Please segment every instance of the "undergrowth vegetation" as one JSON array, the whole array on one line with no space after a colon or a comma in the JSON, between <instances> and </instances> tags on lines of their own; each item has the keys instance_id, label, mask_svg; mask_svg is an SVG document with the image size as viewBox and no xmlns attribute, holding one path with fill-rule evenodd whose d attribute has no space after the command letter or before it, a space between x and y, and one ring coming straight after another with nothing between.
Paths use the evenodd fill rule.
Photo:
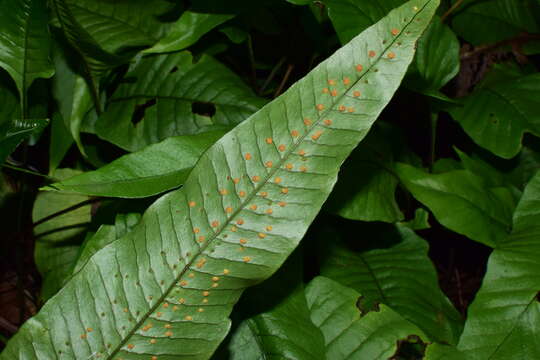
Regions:
<instances>
[{"instance_id":1,"label":"undergrowth vegetation","mask_svg":"<svg viewBox=\"0 0 540 360\"><path fill-rule=\"evenodd\" d=\"M540 3L535 0L230 0L120 0L0 0L0 210L3 226L0 287L0 359L111 359L122 360L221 359L479 359L540 359L540 73Z\"/></svg>"}]
</instances>

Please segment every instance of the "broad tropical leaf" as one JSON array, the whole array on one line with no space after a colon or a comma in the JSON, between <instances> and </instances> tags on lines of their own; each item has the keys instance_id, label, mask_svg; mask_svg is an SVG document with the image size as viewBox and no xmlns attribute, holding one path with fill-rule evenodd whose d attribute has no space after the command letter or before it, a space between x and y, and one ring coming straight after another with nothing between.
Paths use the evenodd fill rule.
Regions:
<instances>
[{"instance_id":1,"label":"broad tropical leaf","mask_svg":"<svg viewBox=\"0 0 540 360\"><path fill-rule=\"evenodd\" d=\"M89 83L96 108L100 107L101 103L99 99L99 79L106 71L127 61L127 57L118 56L105 50L96 41L78 22L65 0L52 0L51 3L63 33L70 45L77 51L80 56L82 67L81 71L83 75ZM82 79L77 79L74 73L73 78L80 81L77 87L78 93L74 95L75 99L85 95ZM79 138L75 136L75 141Z\"/></svg>"},{"instance_id":2,"label":"broad tropical leaf","mask_svg":"<svg viewBox=\"0 0 540 360\"><path fill-rule=\"evenodd\" d=\"M460 44L456 36L450 28L441 22L440 18L436 17L430 25L423 36L419 39L415 62L417 72L417 76L414 82L408 81L416 90L423 91L437 91L452 79L459 72L460 64L459 52L460 50Z\"/></svg>"},{"instance_id":3,"label":"broad tropical leaf","mask_svg":"<svg viewBox=\"0 0 540 360\"><path fill-rule=\"evenodd\" d=\"M34 232L36 236L35 252L34 256L36 264L43 279L41 298L46 301L59 290L71 273L79 252L79 248L83 241L91 219L91 203L86 203L85 205L50 219L34 227ZM65 194L46 192L41 192L37 197L34 204L32 216L34 223L44 219L53 214L89 200L87 196L75 194ZM76 175L79 171L68 169L58 169L54 175L60 179Z\"/></svg>"},{"instance_id":4,"label":"broad tropical leaf","mask_svg":"<svg viewBox=\"0 0 540 360\"><path fill-rule=\"evenodd\" d=\"M328 14L342 44L345 44L361 32L379 20L391 9L403 4L406 0L382 0L378 1L360 0L325 0L324 2L328 8Z\"/></svg>"},{"instance_id":5,"label":"broad tropical leaf","mask_svg":"<svg viewBox=\"0 0 540 360\"><path fill-rule=\"evenodd\" d=\"M229 314L244 289L270 276L296 247L333 187L340 164L364 136L398 87L413 57L415 42L428 25L438 4L437 0L413 0L393 12L320 64L283 94L224 136L203 155L181 189L163 196L148 209L139 224L124 237L99 250L78 273L10 340L1 358L41 359L60 356L77 360L99 355L103 359L146 359L152 356L163 359L208 359L226 334L230 325Z\"/></svg>"},{"instance_id":6,"label":"broad tropical leaf","mask_svg":"<svg viewBox=\"0 0 540 360\"><path fill-rule=\"evenodd\" d=\"M493 43L513 37L522 31L527 31L533 33L538 32L539 27L534 15L538 13L538 2L534 0L499 0L485 1L465 0L456 13L452 20L453 27L458 34L467 41L475 45L479 45Z\"/></svg>"},{"instance_id":7,"label":"broad tropical leaf","mask_svg":"<svg viewBox=\"0 0 540 360\"><path fill-rule=\"evenodd\" d=\"M304 291L303 276L303 262L300 254L303 249L299 248L289 258L276 274L261 284L251 288L245 293L235 308L235 315L245 318L231 335L226 351L230 356L226 357L225 352L217 352L213 358L219 359L226 358L232 360L252 360L274 358L280 358L300 360L325 360L325 343L322 333L312 322Z\"/></svg>"},{"instance_id":8,"label":"broad tropical leaf","mask_svg":"<svg viewBox=\"0 0 540 360\"><path fill-rule=\"evenodd\" d=\"M40 133L48 125L49 121L48 119L28 119L24 120L18 119L5 122L0 125L0 164L4 163L6 159L17 147L21 142L35 134Z\"/></svg>"},{"instance_id":9,"label":"broad tropical leaf","mask_svg":"<svg viewBox=\"0 0 540 360\"><path fill-rule=\"evenodd\" d=\"M202 36L217 26L234 17L234 15L218 14L208 14L185 11L177 22L174 23L167 35L151 48L144 51L146 53L157 53L172 52L182 50L197 42Z\"/></svg>"},{"instance_id":10,"label":"broad tropical leaf","mask_svg":"<svg viewBox=\"0 0 540 360\"><path fill-rule=\"evenodd\" d=\"M45 0L5 0L0 3L0 64L11 76L15 81L20 94L22 107L26 109L26 92L35 78L50 78L55 72L49 58L50 46L50 37L47 26L47 9Z\"/></svg>"},{"instance_id":11,"label":"broad tropical leaf","mask_svg":"<svg viewBox=\"0 0 540 360\"><path fill-rule=\"evenodd\" d=\"M169 138L157 144L151 145L140 151L125 155L100 169L69 178L44 188L46 190L57 190L97 196L132 198L150 196L181 186L202 153L225 133L220 131L215 131L196 135L188 135Z\"/></svg>"},{"instance_id":12,"label":"broad tropical leaf","mask_svg":"<svg viewBox=\"0 0 540 360\"><path fill-rule=\"evenodd\" d=\"M540 103L540 74L525 75L517 78L501 76L496 69L486 80L486 84L465 99L463 107L452 108L451 113L455 120L459 122L468 135L479 145L504 158L511 158L518 154L524 133L528 132L540 137L540 114L538 110Z\"/></svg>"},{"instance_id":13,"label":"broad tropical leaf","mask_svg":"<svg viewBox=\"0 0 540 360\"><path fill-rule=\"evenodd\" d=\"M140 0L120 1L98 0L63 0L77 22L96 42L101 47L110 53L118 53L123 50L152 46L166 34L171 24L160 20L173 8L172 4L164 0Z\"/></svg>"},{"instance_id":14,"label":"broad tropical leaf","mask_svg":"<svg viewBox=\"0 0 540 360\"><path fill-rule=\"evenodd\" d=\"M443 341L447 343L456 344L462 328L462 322L459 314L439 288L436 271L427 254L428 244L411 230L403 226L387 225L371 229L366 225L356 229L370 239L375 248L361 251L352 251L332 238L333 231L322 234L329 243L322 249L324 254L321 270L321 274L361 293L367 303L382 303L422 329L431 340ZM368 244L364 241L366 248Z\"/></svg>"},{"instance_id":15,"label":"broad tropical leaf","mask_svg":"<svg viewBox=\"0 0 540 360\"><path fill-rule=\"evenodd\" d=\"M403 158L408 152L403 139L398 130L383 123L378 123L370 132L364 141L355 150L347 160L339 175L339 179L331 196L326 204L325 208L345 218L356 220L394 222L403 220L403 216L395 199L395 192L400 179L394 174L393 168L395 159Z\"/></svg>"},{"instance_id":16,"label":"broad tropical leaf","mask_svg":"<svg viewBox=\"0 0 540 360\"><path fill-rule=\"evenodd\" d=\"M482 286L468 310L468 318L458 348L471 359L540 359L540 304L537 297L540 286L540 262L540 171L533 178L527 186L513 216L513 232L499 244L490 257L485 277Z\"/></svg>"},{"instance_id":17,"label":"broad tropical leaf","mask_svg":"<svg viewBox=\"0 0 540 360\"><path fill-rule=\"evenodd\" d=\"M457 170L445 172L441 174L429 174L420 169L401 163L396 165L396 171L403 184L412 194L416 199L428 207L440 223L446 227L471 239L492 247L496 247L500 241L508 235L511 229L511 219L513 210L515 206L515 198L513 192L506 187L489 187L488 182L481 177L466 170Z\"/></svg>"},{"instance_id":18,"label":"broad tropical leaf","mask_svg":"<svg viewBox=\"0 0 540 360\"><path fill-rule=\"evenodd\" d=\"M92 99L91 90L84 78L76 73L69 65L64 54L57 45L54 52L54 59L56 71L53 81L52 87L53 95L58 104L59 111L72 139L76 142L78 148L81 154L85 155L84 149L80 137L80 131L82 122L87 111L93 106Z\"/></svg>"},{"instance_id":19,"label":"broad tropical leaf","mask_svg":"<svg viewBox=\"0 0 540 360\"><path fill-rule=\"evenodd\" d=\"M50 132L51 132L49 148L49 175L52 175L59 166L74 141L71 134L65 124L61 114L57 112L52 113Z\"/></svg>"},{"instance_id":20,"label":"broad tropical leaf","mask_svg":"<svg viewBox=\"0 0 540 360\"><path fill-rule=\"evenodd\" d=\"M432 343L427 347L424 360L468 360L467 355L459 351L455 346L443 345L439 343Z\"/></svg>"},{"instance_id":21,"label":"broad tropical leaf","mask_svg":"<svg viewBox=\"0 0 540 360\"><path fill-rule=\"evenodd\" d=\"M366 359L381 360L391 358L396 352L401 341L411 340L416 337L424 342L428 339L421 330L385 305L380 305L372 309L364 309L357 304L363 299L361 294L330 279L323 277L317 277L306 287L306 298L310 309L312 322L322 330L326 343L326 359L338 360L343 359Z\"/></svg>"},{"instance_id":22,"label":"broad tropical leaf","mask_svg":"<svg viewBox=\"0 0 540 360\"><path fill-rule=\"evenodd\" d=\"M139 150L146 146L176 135L187 135L238 124L258 109L264 104L264 100L255 96L240 78L219 62L208 56L204 56L195 63L189 51L163 55L152 55L140 59L126 76L131 81L121 85L113 95L105 113L98 120L96 126L98 136L130 151ZM137 109L144 111L143 119L134 124L132 119Z\"/></svg>"},{"instance_id":23,"label":"broad tropical leaf","mask_svg":"<svg viewBox=\"0 0 540 360\"><path fill-rule=\"evenodd\" d=\"M95 253L107 245L122 237L134 228L136 224L140 221L141 215L137 213L132 213L128 214L119 214L115 217L115 221L114 225L101 225L99 229L91 236L86 238L80 249L79 254L72 268L72 272L76 273L81 270L84 266Z\"/></svg>"}]
</instances>

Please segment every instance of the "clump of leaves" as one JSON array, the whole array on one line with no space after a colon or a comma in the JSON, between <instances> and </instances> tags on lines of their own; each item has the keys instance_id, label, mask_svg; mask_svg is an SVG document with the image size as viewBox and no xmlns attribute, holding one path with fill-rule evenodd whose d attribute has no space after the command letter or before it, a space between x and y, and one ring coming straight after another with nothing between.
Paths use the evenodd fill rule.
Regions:
<instances>
[{"instance_id":1,"label":"clump of leaves","mask_svg":"<svg viewBox=\"0 0 540 360\"><path fill-rule=\"evenodd\" d=\"M30 226L35 249L30 258L42 278L37 313L11 332L0 359L96 358L119 359L255 359L272 357L298 359L498 359L540 357L540 346L536 339L538 234L540 187L538 131L535 126L538 92L536 3L496 1L489 7L470 1L396 0L374 3L358 0L229 2L225 5L213 0L175 3L163 0L116 2L101 0L27 0L0 4L0 68L0 100L0 161L4 162L6 179L20 183L24 194L37 194L30 211L21 200L18 219L14 235ZM456 238L482 254L470 274ZM12 263L23 295L25 270L20 261L25 249L15 247ZM14 190L3 180L5 209Z\"/></svg>"}]
</instances>

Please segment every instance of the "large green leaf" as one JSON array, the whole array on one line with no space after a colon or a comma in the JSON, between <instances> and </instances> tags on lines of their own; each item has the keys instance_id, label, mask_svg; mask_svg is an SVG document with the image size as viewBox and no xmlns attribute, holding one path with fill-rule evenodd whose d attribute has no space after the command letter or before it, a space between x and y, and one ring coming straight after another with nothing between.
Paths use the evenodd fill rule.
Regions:
<instances>
[{"instance_id":1,"label":"large green leaf","mask_svg":"<svg viewBox=\"0 0 540 360\"><path fill-rule=\"evenodd\" d=\"M81 153L85 155L84 149L80 137L80 131L82 122L86 113L93 106L91 92L90 88L84 78L73 71L66 60L66 56L58 45L54 52L54 59L56 71L52 85L53 95L58 104L59 111L72 138L76 143Z\"/></svg>"},{"instance_id":2,"label":"large green leaf","mask_svg":"<svg viewBox=\"0 0 540 360\"><path fill-rule=\"evenodd\" d=\"M364 141L349 157L340 171L338 182L331 196L326 204L327 209L345 218L356 220L394 222L403 220L403 216L395 200L395 191L399 180L393 172L394 158L402 156L406 151L403 140L397 130L379 122L370 132Z\"/></svg>"},{"instance_id":3,"label":"large green leaf","mask_svg":"<svg viewBox=\"0 0 540 360\"><path fill-rule=\"evenodd\" d=\"M536 0L493 0L487 1L465 0L459 9L452 21L452 26L457 33L467 41L475 45L479 45L489 43L494 43L515 36L521 31L538 32L539 28L534 15L538 13L539 5Z\"/></svg>"},{"instance_id":4,"label":"large green leaf","mask_svg":"<svg viewBox=\"0 0 540 360\"><path fill-rule=\"evenodd\" d=\"M161 21L162 16L172 9L172 3L162 0L137 0L121 1L99 0L64 0L77 23L103 48L110 53L117 53L122 50L149 46L153 45L166 34L171 24Z\"/></svg>"},{"instance_id":5,"label":"large green leaf","mask_svg":"<svg viewBox=\"0 0 540 360\"><path fill-rule=\"evenodd\" d=\"M34 232L36 236L35 252L34 259L43 279L41 294L42 300L47 300L61 288L64 282L70 275L91 218L91 203L82 206L50 219L34 227ZM53 214L84 202L90 198L82 195L41 192L37 197L34 204L32 216L34 222L38 222ZM58 169L54 175L60 179L72 176L79 172L69 169Z\"/></svg>"},{"instance_id":6,"label":"large green leaf","mask_svg":"<svg viewBox=\"0 0 540 360\"><path fill-rule=\"evenodd\" d=\"M300 254L302 249L300 248L292 254L278 272L260 285L250 288L242 297L235 309L235 317L246 317L234 331L231 335L226 351L231 354L227 358L234 360L249 360L275 358L306 360L325 359L325 343L322 333L312 322L304 291L303 278L303 264ZM225 358L225 352L217 352L213 358L220 359Z\"/></svg>"},{"instance_id":7,"label":"large green leaf","mask_svg":"<svg viewBox=\"0 0 540 360\"><path fill-rule=\"evenodd\" d=\"M403 4L405 0L383 0L379 1L359 0L325 0L324 2L328 8L328 14L342 44L345 44L358 34L379 20L389 11L393 8Z\"/></svg>"},{"instance_id":8,"label":"large green leaf","mask_svg":"<svg viewBox=\"0 0 540 360\"><path fill-rule=\"evenodd\" d=\"M361 293L367 303L383 303L420 328L433 340L456 344L462 327L460 316L439 288L436 271L427 254L428 244L411 230L403 226L387 225L383 228L379 227L370 231L367 226L356 229L371 239L370 244L375 244L376 248L353 252L337 242L331 236L336 232L329 232L322 235L329 244L323 249L324 256L321 270L321 274Z\"/></svg>"},{"instance_id":9,"label":"large green leaf","mask_svg":"<svg viewBox=\"0 0 540 360\"><path fill-rule=\"evenodd\" d=\"M520 189L523 189L532 177L540 168L540 153L538 147L535 148L531 147L524 146L521 151L517 158L518 164L509 172L507 176L507 180L509 181ZM537 140L537 145L540 145L540 139Z\"/></svg>"},{"instance_id":10,"label":"large green leaf","mask_svg":"<svg viewBox=\"0 0 540 360\"><path fill-rule=\"evenodd\" d=\"M28 119L24 120L17 119L5 122L0 125L0 164L4 163L6 159L17 147L20 143L34 134L41 133L48 124L49 123L48 119Z\"/></svg>"},{"instance_id":11,"label":"large green leaf","mask_svg":"<svg viewBox=\"0 0 540 360\"><path fill-rule=\"evenodd\" d=\"M540 256L540 171L528 184L514 213L512 233L498 245L490 257L485 278L480 289L468 310L468 318L458 348L471 359L540 359L540 304L537 297L540 286L540 264L538 260Z\"/></svg>"},{"instance_id":12,"label":"large green leaf","mask_svg":"<svg viewBox=\"0 0 540 360\"><path fill-rule=\"evenodd\" d=\"M347 359L389 359L396 353L399 343L417 336L425 342L427 338L421 330L385 305L380 305L373 309L362 309L357 305L362 298L361 294L330 279L323 277L317 277L306 287L306 298L310 309L312 322L322 330L326 343L326 358L334 360Z\"/></svg>"},{"instance_id":13,"label":"large green leaf","mask_svg":"<svg viewBox=\"0 0 540 360\"><path fill-rule=\"evenodd\" d=\"M245 119L263 105L265 101L257 97L238 77L222 64L208 56L203 56L195 64L189 51L164 55L152 55L140 59L126 76L129 81L121 85L113 95L105 113L98 120L96 127L99 136L127 150L134 151L171 136L197 133L214 128L218 125L225 126L236 125ZM143 119L135 125L132 121L134 113L144 111ZM204 116L197 113L200 106L204 112L209 111Z\"/></svg>"},{"instance_id":14,"label":"large green leaf","mask_svg":"<svg viewBox=\"0 0 540 360\"><path fill-rule=\"evenodd\" d=\"M0 4L0 66L6 70L15 81L21 97L21 103L26 107L26 92L35 78L50 78L55 72L49 58L50 44L50 36L47 26L47 10L45 0L3 0Z\"/></svg>"},{"instance_id":15,"label":"large green leaf","mask_svg":"<svg viewBox=\"0 0 540 360\"><path fill-rule=\"evenodd\" d=\"M180 186L187 177L192 168L205 150L224 134L224 132L217 131L200 134L172 137L134 153L128 154L97 170L84 173L46 187L45 190L58 190L96 196L121 197L128 198L151 196L171 189Z\"/></svg>"},{"instance_id":16,"label":"large green leaf","mask_svg":"<svg viewBox=\"0 0 540 360\"><path fill-rule=\"evenodd\" d=\"M65 124L61 114L58 112L54 112L52 116L50 129L51 133L49 147L49 175L52 175L59 166L74 141L68 129Z\"/></svg>"},{"instance_id":17,"label":"large green leaf","mask_svg":"<svg viewBox=\"0 0 540 360\"><path fill-rule=\"evenodd\" d=\"M91 236L86 238L80 248L80 251L72 268L72 272L75 273L81 270L84 266L95 253L107 245L122 237L134 228L136 224L140 221L141 215L137 213L132 213L128 214L116 214L114 225L101 225L97 231Z\"/></svg>"},{"instance_id":18,"label":"large green leaf","mask_svg":"<svg viewBox=\"0 0 540 360\"><path fill-rule=\"evenodd\" d=\"M146 53L157 53L170 52L182 50L197 42L202 36L217 26L234 17L236 15L218 14L208 14L185 11L178 21L173 24L167 35L151 48L144 51Z\"/></svg>"},{"instance_id":19,"label":"large green leaf","mask_svg":"<svg viewBox=\"0 0 540 360\"><path fill-rule=\"evenodd\" d=\"M390 14L342 48L277 98L223 137L202 156L181 189L163 196L148 209L139 224L124 237L99 250L88 262L9 342L0 358L5 359L21 358L34 359L60 356L81 359L99 355L103 359L147 359L152 356L164 359L204 359L209 358L230 328L229 314L244 289L270 276L296 247L333 187L340 165L366 133L398 87L413 57L415 42L427 26L438 4L437 0L413 0ZM362 91L363 96L355 97L355 91ZM391 33L394 28L399 30L395 36Z\"/></svg>"},{"instance_id":20,"label":"large green leaf","mask_svg":"<svg viewBox=\"0 0 540 360\"><path fill-rule=\"evenodd\" d=\"M419 39L415 62L416 70L413 75L415 80L408 83L416 90L425 92L428 91L437 91L452 79L459 72L460 64L460 59L459 55L460 49L460 45L456 36L448 26L442 23L438 17L430 24L424 35Z\"/></svg>"},{"instance_id":21,"label":"large green leaf","mask_svg":"<svg viewBox=\"0 0 540 360\"><path fill-rule=\"evenodd\" d=\"M521 142L525 131L540 137L540 114L538 110L540 103L540 74L527 75L518 78L502 76L499 80L497 70L492 76L496 79L490 81L465 99L463 107L454 107L451 111L452 116L456 119L471 138L479 145L504 158L510 158L516 155L521 148Z\"/></svg>"},{"instance_id":22,"label":"large green leaf","mask_svg":"<svg viewBox=\"0 0 540 360\"><path fill-rule=\"evenodd\" d=\"M429 207L439 222L446 227L471 239L495 248L508 234L511 229L511 219L513 210L515 206L515 199L512 192L506 187L489 187L489 183L479 176L466 170L458 170L450 171L440 174L429 174L419 169L406 164L396 164L396 170L403 184L418 201Z\"/></svg>"},{"instance_id":23,"label":"large green leaf","mask_svg":"<svg viewBox=\"0 0 540 360\"><path fill-rule=\"evenodd\" d=\"M103 49L92 36L77 20L65 0L52 0L51 4L61 29L67 41L77 52L80 58L73 62L82 68L79 70L89 84L95 105L98 109L101 104L99 97L99 79L106 71L127 61L127 57L118 56ZM78 79L77 89L77 93L73 95L74 99L82 100L86 103L83 79L77 77L73 73L72 80L65 87L73 86L72 82ZM63 72L62 77L70 76L66 65L62 67ZM75 137L76 142L79 137ZM78 145L81 148L79 140ZM71 119L70 115L67 119Z\"/></svg>"}]
</instances>

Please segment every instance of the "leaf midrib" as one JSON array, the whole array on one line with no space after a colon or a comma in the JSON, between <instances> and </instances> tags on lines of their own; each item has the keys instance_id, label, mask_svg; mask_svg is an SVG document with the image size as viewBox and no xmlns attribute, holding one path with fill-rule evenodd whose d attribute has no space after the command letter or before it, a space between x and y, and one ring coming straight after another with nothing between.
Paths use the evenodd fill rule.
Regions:
<instances>
[{"instance_id":1,"label":"leaf midrib","mask_svg":"<svg viewBox=\"0 0 540 360\"><path fill-rule=\"evenodd\" d=\"M310 134L312 129L319 125L322 120L333 108L329 108L319 113L319 117L311 126L307 128L304 134L300 136L298 141L292 144L283 157L280 158L277 165L270 170L258 185L254 187L243 202L241 202L237 208L227 219L209 238L199 249L197 253L184 267L174 279L169 286L163 293L156 302L136 324L132 328L129 332L112 351L106 359L112 359L122 348L148 318L164 301L177 283L193 265L198 258L206 249L221 233L230 223L255 196L260 189L267 184L270 178L279 170L289 157L303 142L306 137ZM393 38L380 54L378 58L366 68L366 71L360 75L356 81L352 83L348 90L344 92L335 99L334 104L338 103L344 97L346 93L362 80L379 61L390 47L401 38L403 33L432 0L428 0L411 18L403 27L400 31L398 35ZM260 112L266 107L271 105L274 101L272 101L259 110ZM213 146L201 156L201 158L209 152Z\"/></svg>"}]
</instances>

